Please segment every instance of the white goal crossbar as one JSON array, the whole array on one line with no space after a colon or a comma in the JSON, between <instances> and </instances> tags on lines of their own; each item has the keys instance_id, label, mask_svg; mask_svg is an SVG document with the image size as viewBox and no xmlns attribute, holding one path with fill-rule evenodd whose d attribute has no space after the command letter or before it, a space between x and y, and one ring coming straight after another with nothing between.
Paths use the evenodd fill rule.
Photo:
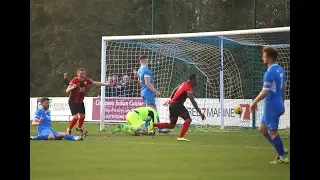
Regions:
<instances>
[{"instance_id":1,"label":"white goal crossbar","mask_svg":"<svg viewBox=\"0 0 320 180\"><path fill-rule=\"evenodd\" d=\"M253 29L228 31L210 32L188 33L170 34L144 35L117 36L102 36L101 62L101 82L106 82L107 58L107 41L135 40L160 39L183 38L204 37L213 36L218 37L238 35L255 34L259 34L283 32L290 32L290 27L279 27L277 28ZM224 99L223 94L224 94L223 79L223 42L221 37L220 46L221 53L220 58L220 97L220 101L221 109L223 109L223 103ZM105 112L105 88L104 86L101 87L100 122L100 131L104 130ZM221 130L225 129L224 128L224 118L223 111L221 111Z\"/></svg>"}]
</instances>

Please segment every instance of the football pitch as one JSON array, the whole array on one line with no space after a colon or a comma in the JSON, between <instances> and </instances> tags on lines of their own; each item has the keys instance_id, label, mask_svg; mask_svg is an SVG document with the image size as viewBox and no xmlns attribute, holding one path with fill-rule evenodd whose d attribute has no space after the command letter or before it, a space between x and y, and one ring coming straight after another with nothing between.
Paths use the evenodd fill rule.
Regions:
<instances>
[{"instance_id":1,"label":"football pitch","mask_svg":"<svg viewBox=\"0 0 320 180\"><path fill-rule=\"evenodd\" d=\"M99 132L99 125L86 123L83 128L89 131L89 136L83 141L69 141L65 140L57 141L30 141L31 180L60 180L64 179L73 180L210 180L214 179L219 180L289 180L290 164L285 164L272 165L268 163L275 158L276 152L263 136L253 133L239 132L217 133L190 132L185 136L192 142L176 142L176 136L180 129L176 129L169 135L157 135L153 138L149 136L128 136L121 133L116 135L110 135L111 130L104 132ZM56 131L66 131L67 123L61 123L53 122L52 125ZM289 149L289 138L282 138L284 142L284 146ZM30 135L36 135L36 127L30 127ZM73 133L77 133L74 128Z\"/></svg>"}]
</instances>

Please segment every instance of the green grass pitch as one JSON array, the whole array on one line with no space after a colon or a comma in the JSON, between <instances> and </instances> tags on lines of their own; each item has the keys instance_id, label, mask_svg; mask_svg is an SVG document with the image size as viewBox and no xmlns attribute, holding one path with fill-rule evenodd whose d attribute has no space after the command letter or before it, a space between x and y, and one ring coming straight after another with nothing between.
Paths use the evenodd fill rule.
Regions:
<instances>
[{"instance_id":1,"label":"green grass pitch","mask_svg":"<svg viewBox=\"0 0 320 180\"><path fill-rule=\"evenodd\" d=\"M214 180L271 180L285 180L289 179L289 173L290 165L272 165L268 163L275 158L276 152L263 136L243 132L213 133L189 132L186 136L192 142L177 142L176 137L179 129L174 130L170 135L158 135L153 138L148 136L133 137L122 134L114 135L110 135L110 130L103 132L99 132L99 125L91 123L85 123L84 128L89 131L89 136L83 141L30 141L31 180L60 180L64 179L71 180ZM57 131L66 131L67 123L61 123L53 122L53 128ZM285 147L289 148L289 138L283 138ZM35 127L30 127L30 135L36 135Z\"/></svg>"}]
</instances>

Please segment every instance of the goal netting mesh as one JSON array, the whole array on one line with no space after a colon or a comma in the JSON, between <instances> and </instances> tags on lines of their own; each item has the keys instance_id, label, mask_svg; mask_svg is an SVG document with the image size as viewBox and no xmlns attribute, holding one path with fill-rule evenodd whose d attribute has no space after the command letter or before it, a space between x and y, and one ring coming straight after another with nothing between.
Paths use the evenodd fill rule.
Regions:
<instances>
[{"instance_id":1,"label":"goal netting mesh","mask_svg":"<svg viewBox=\"0 0 320 180\"><path fill-rule=\"evenodd\" d=\"M278 62L286 72L287 90L285 103L286 109L285 115L281 116L279 128L282 133L288 133L290 128L290 30L282 32L254 33L250 33L238 35L214 36L203 36L179 38L162 38L127 40L106 40L106 79L111 79L111 76L117 76L120 86L111 90L106 88L106 98L113 96L130 98L133 97L140 97L140 88L138 82L134 80L133 70L139 69L139 57L142 55L147 55L149 60L149 67L152 72L154 81L154 86L162 95L156 99L156 102L161 122L168 122L168 108L161 105L168 99L173 89L181 83L186 80L190 73L195 73L198 78L198 84L194 89L197 103L207 117L206 120L202 120L188 100L185 104L189 111L193 121L193 126L192 130L204 132L220 131L222 123L221 120L221 101L220 96L222 92L224 96L223 103L224 118L223 119L224 131L236 131L258 127L262 112L262 102L258 106L258 111L251 115L249 111L249 106L252 101L261 90L263 75L267 68L262 64L261 55L262 48L266 45L271 45L277 48L280 52ZM234 114L234 106L241 105L244 111L241 116ZM219 88L221 78L223 78L223 93ZM122 79L126 82L126 88L120 88ZM181 124L183 120L179 119L177 124ZM223 77L221 77L220 70L223 72ZM220 65L223 60L223 66Z\"/></svg>"}]
</instances>

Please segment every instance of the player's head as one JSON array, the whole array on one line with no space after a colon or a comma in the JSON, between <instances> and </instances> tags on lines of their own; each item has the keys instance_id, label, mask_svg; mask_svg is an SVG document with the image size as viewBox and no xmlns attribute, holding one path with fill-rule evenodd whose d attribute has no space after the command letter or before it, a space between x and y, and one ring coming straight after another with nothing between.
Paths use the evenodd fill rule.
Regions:
<instances>
[{"instance_id":1,"label":"player's head","mask_svg":"<svg viewBox=\"0 0 320 180\"><path fill-rule=\"evenodd\" d=\"M42 109L47 110L49 109L49 99L50 98L44 97L40 99L40 103L42 107Z\"/></svg>"},{"instance_id":2,"label":"player's head","mask_svg":"<svg viewBox=\"0 0 320 180\"><path fill-rule=\"evenodd\" d=\"M190 74L188 80L191 84L192 86L196 86L197 84L197 79L196 74Z\"/></svg>"},{"instance_id":3,"label":"player's head","mask_svg":"<svg viewBox=\"0 0 320 180\"><path fill-rule=\"evenodd\" d=\"M148 57L146 55L142 55L141 57L140 55L140 64L143 66L147 66L148 64Z\"/></svg>"},{"instance_id":4,"label":"player's head","mask_svg":"<svg viewBox=\"0 0 320 180\"><path fill-rule=\"evenodd\" d=\"M81 79L85 77L86 76L85 71L85 69L83 68L78 68L77 71L77 77Z\"/></svg>"},{"instance_id":5,"label":"player's head","mask_svg":"<svg viewBox=\"0 0 320 180\"><path fill-rule=\"evenodd\" d=\"M279 52L278 51L275 47L269 46L265 46L264 48L263 46L262 52L262 56L263 64L266 65L271 64L276 62L278 57Z\"/></svg>"}]
</instances>

